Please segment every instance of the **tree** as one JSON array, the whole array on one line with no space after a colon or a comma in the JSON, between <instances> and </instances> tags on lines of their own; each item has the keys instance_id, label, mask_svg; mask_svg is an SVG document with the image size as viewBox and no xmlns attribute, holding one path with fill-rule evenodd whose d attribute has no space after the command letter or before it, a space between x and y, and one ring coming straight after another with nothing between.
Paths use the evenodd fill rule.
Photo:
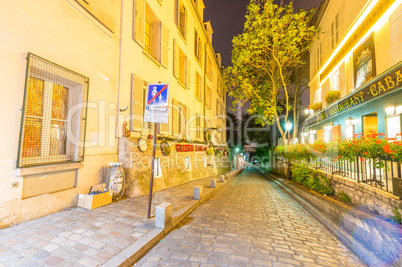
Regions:
<instances>
[{"instance_id":1,"label":"tree","mask_svg":"<svg viewBox=\"0 0 402 267\"><path fill-rule=\"evenodd\" d=\"M299 106L297 103L300 99L295 88L300 89L300 87L293 87L293 106L290 102L292 97L291 77L296 71L305 64L303 56L309 51L312 42L318 34L317 28L311 22L314 12L313 10L307 11L301 9L294 13L292 2L288 5L275 5L272 0L252 0L247 8L246 20L243 33L233 39L232 62L232 67L227 68L225 75L230 96L235 98L233 105L242 104L249 99L251 103L250 113L257 113L264 116L264 123L272 124L275 120L283 140L288 132L282 128L280 117L283 116L285 124L293 107L296 113Z\"/></svg>"}]
</instances>

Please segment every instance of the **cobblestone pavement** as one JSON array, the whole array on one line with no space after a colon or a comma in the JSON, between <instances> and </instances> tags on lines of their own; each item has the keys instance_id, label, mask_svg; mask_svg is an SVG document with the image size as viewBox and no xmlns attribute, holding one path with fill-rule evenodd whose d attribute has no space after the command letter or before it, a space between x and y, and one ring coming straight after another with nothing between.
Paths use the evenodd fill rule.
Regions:
<instances>
[{"instance_id":1,"label":"cobblestone pavement","mask_svg":"<svg viewBox=\"0 0 402 267\"><path fill-rule=\"evenodd\" d=\"M187 266L334 266L363 266L357 257L340 243L335 236L330 233L297 203L282 191L272 182L268 180L256 170L251 169L244 172L232 181L191 214L184 223L175 229L138 262L135 266L157 266L164 265Z\"/></svg>"},{"instance_id":2,"label":"cobblestone pavement","mask_svg":"<svg viewBox=\"0 0 402 267\"><path fill-rule=\"evenodd\" d=\"M75 208L56 213L26 222L0 230L0 267L24 266L96 266L105 262L154 228L154 219L147 220L146 216L148 200L148 195L126 199L91 211L80 208ZM166 201L172 203L173 211L178 210L192 201L194 186L199 185L209 186L210 178L196 180L157 192L153 196L152 217L156 206ZM213 189L205 188L206 192Z\"/></svg>"}]
</instances>

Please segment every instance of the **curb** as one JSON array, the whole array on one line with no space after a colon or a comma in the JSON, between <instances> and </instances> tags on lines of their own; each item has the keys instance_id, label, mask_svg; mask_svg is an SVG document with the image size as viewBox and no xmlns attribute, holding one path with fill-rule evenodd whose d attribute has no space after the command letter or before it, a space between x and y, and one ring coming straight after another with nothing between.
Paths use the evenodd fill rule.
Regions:
<instances>
[{"instance_id":1,"label":"curb","mask_svg":"<svg viewBox=\"0 0 402 267\"><path fill-rule=\"evenodd\" d=\"M349 230L343 225L337 223L331 215L310 203L307 196L316 192L308 192L298 188L290 184L285 184L281 181L279 181L277 176L269 173L260 172L267 177L304 208L315 218L319 221L334 235L360 259L363 266L381 266L384 264L384 260L376 254L379 251L374 251L369 249L359 240L353 237ZM348 210L343 203L334 203L338 202L332 199L328 200L323 196L322 196L317 193L324 201L330 202L330 205L337 205L339 209L344 209L346 213ZM348 206L349 210L353 209ZM304 191L302 192L295 192L297 191ZM360 227L357 224L356 227Z\"/></svg>"},{"instance_id":2,"label":"curb","mask_svg":"<svg viewBox=\"0 0 402 267\"><path fill-rule=\"evenodd\" d=\"M199 206L204 202L210 198L228 183L224 182L219 184L215 188L211 188L208 192L204 194L200 200L194 200L189 204L181 208L175 212L172 216L172 227L166 230L159 228L155 228L120 252L104 263L100 266L109 267L113 267L120 266L118 267L132 266L140 259L150 250L165 236L181 222ZM239 170L234 170L221 174L233 178L235 177L243 171L243 169Z\"/></svg>"}]
</instances>

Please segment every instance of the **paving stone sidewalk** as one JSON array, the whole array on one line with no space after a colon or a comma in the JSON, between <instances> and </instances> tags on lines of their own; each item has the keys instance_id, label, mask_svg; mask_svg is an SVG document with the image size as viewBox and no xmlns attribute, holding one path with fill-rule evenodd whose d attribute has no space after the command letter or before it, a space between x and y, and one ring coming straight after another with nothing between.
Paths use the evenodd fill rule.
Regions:
<instances>
[{"instance_id":1,"label":"paving stone sidewalk","mask_svg":"<svg viewBox=\"0 0 402 267\"><path fill-rule=\"evenodd\" d=\"M135 265L144 267L165 265L182 266L326 266L332 267L345 266L364 266L364 264L321 224L285 193L274 183L263 176L257 170L248 169L229 183L206 202L199 207L180 225L169 234Z\"/></svg>"},{"instance_id":2,"label":"paving stone sidewalk","mask_svg":"<svg viewBox=\"0 0 402 267\"><path fill-rule=\"evenodd\" d=\"M49 215L0 230L0 267L25 266L96 266L105 262L137 240L154 228L154 219L146 219L148 200L148 195L126 199L91 211L80 208L74 208ZM208 193L210 178L203 178L154 193L151 216L154 216L155 206L165 202L172 202L173 212L189 204L193 199L194 185L204 185Z\"/></svg>"}]
</instances>

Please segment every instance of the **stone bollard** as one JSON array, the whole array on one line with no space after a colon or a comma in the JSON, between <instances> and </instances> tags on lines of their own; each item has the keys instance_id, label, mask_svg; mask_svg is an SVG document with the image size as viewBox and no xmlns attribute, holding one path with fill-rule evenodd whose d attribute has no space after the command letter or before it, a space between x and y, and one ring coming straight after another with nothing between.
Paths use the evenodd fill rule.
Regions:
<instances>
[{"instance_id":1,"label":"stone bollard","mask_svg":"<svg viewBox=\"0 0 402 267\"><path fill-rule=\"evenodd\" d=\"M201 199L203 190L203 186L195 186L194 189L194 199L199 200Z\"/></svg>"},{"instance_id":2,"label":"stone bollard","mask_svg":"<svg viewBox=\"0 0 402 267\"><path fill-rule=\"evenodd\" d=\"M211 179L210 182L210 187L212 188L216 188L216 179Z\"/></svg>"},{"instance_id":3,"label":"stone bollard","mask_svg":"<svg viewBox=\"0 0 402 267\"><path fill-rule=\"evenodd\" d=\"M229 179L230 178L230 174L228 173L225 174L225 179Z\"/></svg>"},{"instance_id":4,"label":"stone bollard","mask_svg":"<svg viewBox=\"0 0 402 267\"><path fill-rule=\"evenodd\" d=\"M219 177L219 182L223 183L224 181L224 177L225 176L221 175Z\"/></svg>"},{"instance_id":5,"label":"stone bollard","mask_svg":"<svg viewBox=\"0 0 402 267\"><path fill-rule=\"evenodd\" d=\"M172 226L172 204L167 202L163 202L163 203L157 206L156 207L155 228L160 228L165 230L169 230Z\"/></svg>"}]
</instances>

